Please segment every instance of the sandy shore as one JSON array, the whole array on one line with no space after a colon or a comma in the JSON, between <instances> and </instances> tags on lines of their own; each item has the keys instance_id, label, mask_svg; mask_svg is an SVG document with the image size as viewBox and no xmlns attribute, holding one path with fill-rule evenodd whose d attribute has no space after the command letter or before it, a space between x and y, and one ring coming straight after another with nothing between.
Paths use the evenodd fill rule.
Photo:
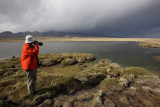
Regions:
<instances>
[{"instance_id":1,"label":"sandy shore","mask_svg":"<svg viewBox=\"0 0 160 107\"><path fill-rule=\"evenodd\" d=\"M36 40L43 42L47 42L58 41L126 41L141 42L156 41L160 41L160 38L115 38L99 37L67 37L69 38L63 37L36 37ZM24 42L25 38L0 38L0 42Z\"/></svg>"}]
</instances>

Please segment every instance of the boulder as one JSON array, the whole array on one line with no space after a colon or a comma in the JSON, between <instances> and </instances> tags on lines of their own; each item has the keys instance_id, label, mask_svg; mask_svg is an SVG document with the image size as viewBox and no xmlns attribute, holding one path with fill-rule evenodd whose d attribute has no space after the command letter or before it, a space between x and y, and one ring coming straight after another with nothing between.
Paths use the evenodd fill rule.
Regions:
<instances>
[{"instance_id":1,"label":"boulder","mask_svg":"<svg viewBox=\"0 0 160 107\"><path fill-rule=\"evenodd\" d=\"M87 60L83 57L77 57L76 60L78 63L85 63L86 61Z\"/></svg>"},{"instance_id":2,"label":"boulder","mask_svg":"<svg viewBox=\"0 0 160 107\"><path fill-rule=\"evenodd\" d=\"M79 73L73 78L79 81L83 84L94 84L98 83L106 77L106 75L102 73L98 72L97 74L96 72L94 73L90 72L92 73L84 72L86 73L82 72Z\"/></svg>"},{"instance_id":3,"label":"boulder","mask_svg":"<svg viewBox=\"0 0 160 107\"><path fill-rule=\"evenodd\" d=\"M112 63L108 66L112 69L117 69L121 67L116 63Z\"/></svg>"},{"instance_id":4,"label":"boulder","mask_svg":"<svg viewBox=\"0 0 160 107\"><path fill-rule=\"evenodd\" d=\"M46 59L42 61L39 63L43 66L50 66L55 65L59 63L57 60L50 59Z\"/></svg>"},{"instance_id":5,"label":"boulder","mask_svg":"<svg viewBox=\"0 0 160 107\"><path fill-rule=\"evenodd\" d=\"M52 94L48 93L44 94L42 94L35 97L32 101L32 103L31 101L28 105L34 106L43 102L44 100L51 98ZM47 100L47 101L48 101L49 100Z\"/></svg>"},{"instance_id":6,"label":"boulder","mask_svg":"<svg viewBox=\"0 0 160 107\"><path fill-rule=\"evenodd\" d=\"M70 101L66 101L64 102L62 107L75 107L72 105L74 105L74 101L72 100L68 100ZM57 107L61 107L62 106L55 106Z\"/></svg>"},{"instance_id":7,"label":"boulder","mask_svg":"<svg viewBox=\"0 0 160 107\"><path fill-rule=\"evenodd\" d=\"M61 61L62 66L63 65L72 65L77 63L77 62L75 58L67 58Z\"/></svg>"},{"instance_id":8,"label":"boulder","mask_svg":"<svg viewBox=\"0 0 160 107\"><path fill-rule=\"evenodd\" d=\"M46 99L43 103L38 106L41 107L52 107L53 105L53 101L50 99Z\"/></svg>"},{"instance_id":9,"label":"boulder","mask_svg":"<svg viewBox=\"0 0 160 107\"><path fill-rule=\"evenodd\" d=\"M129 82L126 78L122 77L118 80L119 82L119 83L120 86L124 86L125 88L128 87Z\"/></svg>"},{"instance_id":10,"label":"boulder","mask_svg":"<svg viewBox=\"0 0 160 107\"><path fill-rule=\"evenodd\" d=\"M93 55L89 55L91 56L86 56L86 60L89 61L96 60L96 57Z\"/></svg>"},{"instance_id":11,"label":"boulder","mask_svg":"<svg viewBox=\"0 0 160 107\"><path fill-rule=\"evenodd\" d=\"M92 103L94 104L93 107L105 107L103 105L103 101L101 97L97 96L99 97L96 97L94 102Z\"/></svg>"},{"instance_id":12,"label":"boulder","mask_svg":"<svg viewBox=\"0 0 160 107\"><path fill-rule=\"evenodd\" d=\"M130 103L127 96L124 95L120 97L120 101L125 104L129 105Z\"/></svg>"},{"instance_id":13,"label":"boulder","mask_svg":"<svg viewBox=\"0 0 160 107\"><path fill-rule=\"evenodd\" d=\"M117 107L115 103L114 103L110 100L106 98L104 101L104 106L107 107Z\"/></svg>"},{"instance_id":14,"label":"boulder","mask_svg":"<svg viewBox=\"0 0 160 107\"><path fill-rule=\"evenodd\" d=\"M90 101L93 97L93 95L89 93L85 93L87 94L82 94L78 96L77 96L76 100L79 101Z\"/></svg>"}]
</instances>

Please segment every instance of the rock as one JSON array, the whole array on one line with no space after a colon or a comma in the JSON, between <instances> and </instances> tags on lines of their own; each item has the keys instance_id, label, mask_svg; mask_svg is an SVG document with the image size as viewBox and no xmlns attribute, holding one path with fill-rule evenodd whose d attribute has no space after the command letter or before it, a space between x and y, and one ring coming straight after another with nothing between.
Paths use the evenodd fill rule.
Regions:
<instances>
[{"instance_id":1,"label":"rock","mask_svg":"<svg viewBox=\"0 0 160 107\"><path fill-rule=\"evenodd\" d=\"M84 72L81 72L75 76L74 79L78 80L83 84L89 84L89 85L98 83L106 77L106 75L100 72L96 73L97 72L92 73L89 73L85 74Z\"/></svg>"},{"instance_id":2,"label":"rock","mask_svg":"<svg viewBox=\"0 0 160 107\"><path fill-rule=\"evenodd\" d=\"M108 66L112 69L117 69L121 67L116 63L112 63Z\"/></svg>"},{"instance_id":3,"label":"rock","mask_svg":"<svg viewBox=\"0 0 160 107\"><path fill-rule=\"evenodd\" d=\"M82 63L78 63L78 66L84 65Z\"/></svg>"},{"instance_id":4,"label":"rock","mask_svg":"<svg viewBox=\"0 0 160 107\"><path fill-rule=\"evenodd\" d=\"M133 81L135 77L135 75L133 74L131 74L126 77L126 78L129 82L133 82Z\"/></svg>"},{"instance_id":5,"label":"rock","mask_svg":"<svg viewBox=\"0 0 160 107\"><path fill-rule=\"evenodd\" d=\"M85 63L86 61L86 59L82 57L78 57L77 59L76 57L76 61L79 63Z\"/></svg>"},{"instance_id":6,"label":"rock","mask_svg":"<svg viewBox=\"0 0 160 107\"><path fill-rule=\"evenodd\" d=\"M72 65L77 63L77 62L75 58L67 58L61 61L62 66L63 65Z\"/></svg>"},{"instance_id":7,"label":"rock","mask_svg":"<svg viewBox=\"0 0 160 107\"><path fill-rule=\"evenodd\" d=\"M154 89L154 91L158 92L159 93L160 93L160 89Z\"/></svg>"},{"instance_id":8,"label":"rock","mask_svg":"<svg viewBox=\"0 0 160 107\"><path fill-rule=\"evenodd\" d=\"M55 100L54 102L54 106L52 107L63 107L63 105L61 101L59 100ZM68 107L70 107L69 105ZM67 106L66 105L66 107L67 107Z\"/></svg>"},{"instance_id":9,"label":"rock","mask_svg":"<svg viewBox=\"0 0 160 107\"><path fill-rule=\"evenodd\" d=\"M96 64L95 63L94 68L97 69L101 67L105 67L105 64L101 63L103 64Z\"/></svg>"},{"instance_id":10,"label":"rock","mask_svg":"<svg viewBox=\"0 0 160 107\"><path fill-rule=\"evenodd\" d=\"M152 89L150 87L146 86L142 86L142 89L145 91L150 92Z\"/></svg>"},{"instance_id":11,"label":"rock","mask_svg":"<svg viewBox=\"0 0 160 107\"><path fill-rule=\"evenodd\" d=\"M62 107L73 107L74 103L74 101L68 101L64 102ZM56 107L57 107L57 106L56 105ZM61 107L61 106L60 105L60 107Z\"/></svg>"},{"instance_id":12,"label":"rock","mask_svg":"<svg viewBox=\"0 0 160 107\"><path fill-rule=\"evenodd\" d=\"M111 60L107 59L101 59L99 62L99 64L105 64L103 65L107 66L111 64Z\"/></svg>"},{"instance_id":13,"label":"rock","mask_svg":"<svg viewBox=\"0 0 160 107\"><path fill-rule=\"evenodd\" d=\"M115 92L121 93L121 92L125 90L125 87L123 86L118 85L118 86L113 87L112 91Z\"/></svg>"},{"instance_id":14,"label":"rock","mask_svg":"<svg viewBox=\"0 0 160 107\"><path fill-rule=\"evenodd\" d=\"M35 97L31 103L28 105L36 105L42 102L46 99L50 98L52 95L49 93L45 93L47 94L38 95L40 96Z\"/></svg>"},{"instance_id":15,"label":"rock","mask_svg":"<svg viewBox=\"0 0 160 107\"><path fill-rule=\"evenodd\" d=\"M130 103L128 100L127 96L121 96L120 99L121 102L125 104L129 105Z\"/></svg>"},{"instance_id":16,"label":"rock","mask_svg":"<svg viewBox=\"0 0 160 107\"><path fill-rule=\"evenodd\" d=\"M96 60L96 57L93 55L89 55L91 56L87 56L86 59L87 60L89 61Z\"/></svg>"},{"instance_id":17,"label":"rock","mask_svg":"<svg viewBox=\"0 0 160 107\"><path fill-rule=\"evenodd\" d=\"M135 96L137 92L138 91L128 90L123 93L128 96L135 97Z\"/></svg>"},{"instance_id":18,"label":"rock","mask_svg":"<svg viewBox=\"0 0 160 107\"><path fill-rule=\"evenodd\" d=\"M43 66L50 66L55 65L59 63L57 60L51 60L53 59L47 60L49 59L42 61L40 64Z\"/></svg>"},{"instance_id":19,"label":"rock","mask_svg":"<svg viewBox=\"0 0 160 107\"><path fill-rule=\"evenodd\" d=\"M89 80L85 77L78 78L79 82L80 80L82 84L87 82Z\"/></svg>"},{"instance_id":20,"label":"rock","mask_svg":"<svg viewBox=\"0 0 160 107\"><path fill-rule=\"evenodd\" d=\"M110 75L111 77L115 77L119 76L119 72L115 71L111 71L106 74Z\"/></svg>"},{"instance_id":21,"label":"rock","mask_svg":"<svg viewBox=\"0 0 160 107\"><path fill-rule=\"evenodd\" d=\"M102 90L99 90L98 92L98 96L102 98L106 93Z\"/></svg>"},{"instance_id":22,"label":"rock","mask_svg":"<svg viewBox=\"0 0 160 107\"><path fill-rule=\"evenodd\" d=\"M140 79L136 79L135 81L136 83L144 85L144 81L143 81Z\"/></svg>"},{"instance_id":23,"label":"rock","mask_svg":"<svg viewBox=\"0 0 160 107\"><path fill-rule=\"evenodd\" d=\"M109 73L111 72L111 69L109 68L107 68L106 72Z\"/></svg>"},{"instance_id":24,"label":"rock","mask_svg":"<svg viewBox=\"0 0 160 107\"><path fill-rule=\"evenodd\" d=\"M119 81L119 85L122 86L126 87L124 88L128 87L129 81L127 81L127 79L122 77L117 81Z\"/></svg>"},{"instance_id":25,"label":"rock","mask_svg":"<svg viewBox=\"0 0 160 107\"><path fill-rule=\"evenodd\" d=\"M90 101L93 97L94 96L88 93L86 94L82 94L78 96L77 96L76 100L81 101Z\"/></svg>"},{"instance_id":26,"label":"rock","mask_svg":"<svg viewBox=\"0 0 160 107\"><path fill-rule=\"evenodd\" d=\"M110 100L106 98L104 101L104 106L107 107L116 107L116 104L115 104Z\"/></svg>"},{"instance_id":27,"label":"rock","mask_svg":"<svg viewBox=\"0 0 160 107\"><path fill-rule=\"evenodd\" d=\"M89 67L87 65L83 65L83 67Z\"/></svg>"},{"instance_id":28,"label":"rock","mask_svg":"<svg viewBox=\"0 0 160 107\"><path fill-rule=\"evenodd\" d=\"M133 91L134 91L138 90L136 88L132 86L133 87L128 88Z\"/></svg>"},{"instance_id":29,"label":"rock","mask_svg":"<svg viewBox=\"0 0 160 107\"><path fill-rule=\"evenodd\" d=\"M96 97L94 104L94 107L105 107L103 106L103 102L101 98L102 97Z\"/></svg>"},{"instance_id":30,"label":"rock","mask_svg":"<svg viewBox=\"0 0 160 107\"><path fill-rule=\"evenodd\" d=\"M41 107L52 107L53 105L53 101L50 99L46 99L43 103L38 106Z\"/></svg>"},{"instance_id":31,"label":"rock","mask_svg":"<svg viewBox=\"0 0 160 107\"><path fill-rule=\"evenodd\" d=\"M154 107L155 106L154 103L151 102L151 101L144 99L142 99L143 104L147 106L145 107ZM157 107L159 106L157 105L156 105Z\"/></svg>"},{"instance_id":32,"label":"rock","mask_svg":"<svg viewBox=\"0 0 160 107\"><path fill-rule=\"evenodd\" d=\"M12 58L17 58L14 56L12 56Z\"/></svg>"},{"instance_id":33,"label":"rock","mask_svg":"<svg viewBox=\"0 0 160 107\"><path fill-rule=\"evenodd\" d=\"M108 78L111 78L111 76L109 75L105 76Z\"/></svg>"}]
</instances>

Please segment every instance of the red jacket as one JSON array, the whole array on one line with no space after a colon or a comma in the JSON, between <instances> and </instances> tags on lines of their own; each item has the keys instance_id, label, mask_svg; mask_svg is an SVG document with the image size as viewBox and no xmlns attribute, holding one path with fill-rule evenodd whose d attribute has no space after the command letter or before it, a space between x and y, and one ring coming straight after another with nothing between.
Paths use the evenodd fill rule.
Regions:
<instances>
[{"instance_id":1,"label":"red jacket","mask_svg":"<svg viewBox=\"0 0 160 107\"><path fill-rule=\"evenodd\" d=\"M36 56L38 55L39 51L39 46L37 45L35 45L35 49L32 49L34 48L27 43L25 43L22 49L21 59L21 63L23 70L30 70L37 69L37 61Z\"/></svg>"}]
</instances>

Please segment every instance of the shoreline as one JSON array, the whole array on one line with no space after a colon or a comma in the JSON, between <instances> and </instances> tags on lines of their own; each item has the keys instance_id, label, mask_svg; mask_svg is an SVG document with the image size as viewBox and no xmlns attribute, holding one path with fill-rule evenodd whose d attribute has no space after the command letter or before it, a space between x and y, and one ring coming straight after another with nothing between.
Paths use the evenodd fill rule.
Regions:
<instances>
[{"instance_id":1,"label":"shoreline","mask_svg":"<svg viewBox=\"0 0 160 107\"><path fill-rule=\"evenodd\" d=\"M156 41L160 41L160 38L117 38L101 37L36 37L35 36L36 40L43 42L48 42L63 41L119 41L134 42L141 42ZM25 40L25 38L0 38L0 42L24 42Z\"/></svg>"}]
</instances>

